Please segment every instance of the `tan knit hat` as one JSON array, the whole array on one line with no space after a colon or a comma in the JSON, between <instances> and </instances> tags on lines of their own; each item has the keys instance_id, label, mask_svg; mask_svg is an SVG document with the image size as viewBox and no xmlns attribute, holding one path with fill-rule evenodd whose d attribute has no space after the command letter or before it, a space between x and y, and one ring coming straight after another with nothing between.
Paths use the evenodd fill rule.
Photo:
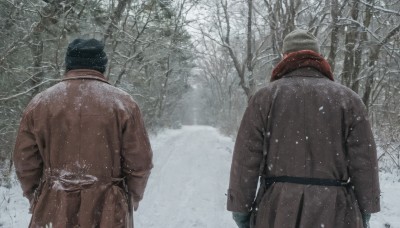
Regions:
<instances>
[{"instance_id":1,"label":"tan knit hat","mask_svg":"<svg viewBox=\"0 0 400 228\"><path fill-rule=\"evenodd\" d=\"M293 31L286 36L283 41L283 52L284 54L292 52L294 52L302 50L311 50L315 52L319 53L319 45L317 40L315 36L305 30L298 29Z\"/></svg>"}]
</instances>

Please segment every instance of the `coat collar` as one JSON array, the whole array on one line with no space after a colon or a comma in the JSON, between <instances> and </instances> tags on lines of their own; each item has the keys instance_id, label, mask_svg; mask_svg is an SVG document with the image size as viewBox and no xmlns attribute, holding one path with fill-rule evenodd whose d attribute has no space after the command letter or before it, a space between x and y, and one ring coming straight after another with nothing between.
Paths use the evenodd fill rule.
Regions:
<instances>
[{"instance_id":1,"label":"coat collar","mask_svg":"<svg viewBox=\"0 0 400 228\"><path fill-rule=\"evenodd\" d=\"M303 67L297 69L282 76L282 78L297 77L309 77L322 78L326 78L326 76L325 76L319 71L318 70L311 67Z\"/></svg>"},{"instance_id":2,"label":"coat collar","mask_svg":"<svg viewBox=\"0 0 400 228\"><path fill-rule=\"evenodd\" d=\"M320 54L310 50L303 50L299 51L290 53L277 64L274 69L272 73L270 81L275 81L287 74L300 68L314 68L331 80L334 81L333 75L329 64L325 58Z\"/></svg>"},{"instance_id":3,"label":"coat collar","mask_svg":"<svg viewBox=\"0 0 400 228\"><path fill-rule=\"evenodd\" d=\"M76 70L71 70L67 72L62 80L62 81L71 80L83 79L96 80L104 82L110 84L107 80L103 74L98 71L89 69L80 69Z\"/></svg>"}]
</instances>

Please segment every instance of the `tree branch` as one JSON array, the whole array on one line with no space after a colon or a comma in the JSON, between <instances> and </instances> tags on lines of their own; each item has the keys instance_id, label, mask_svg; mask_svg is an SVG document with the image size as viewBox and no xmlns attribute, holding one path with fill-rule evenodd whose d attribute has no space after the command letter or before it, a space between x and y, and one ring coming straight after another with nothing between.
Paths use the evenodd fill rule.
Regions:
<instances>
[{"instance_id":1,"label":"tree branch","mask_svg":"<svg viewBox=\"0 0 400 228\"><path fill-rule=\"evenodd\" d=\"M17 98L18 97L24 95L37 88L46 83L54 81L57 82L61 81L61 79L50 79L46 80L41 82L42 83L37 84L34 86L25 91L9 96L8 97L0 98L0 101L6 101Z\"/></svg>"}]
</instances>

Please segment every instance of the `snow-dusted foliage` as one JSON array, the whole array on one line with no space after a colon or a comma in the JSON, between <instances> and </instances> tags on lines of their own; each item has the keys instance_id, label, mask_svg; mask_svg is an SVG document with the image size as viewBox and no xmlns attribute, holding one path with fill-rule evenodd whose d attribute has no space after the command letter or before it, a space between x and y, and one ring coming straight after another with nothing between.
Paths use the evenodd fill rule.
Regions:
<instances>
[{"instance_id":1,"label":"snow-dusted foliage","mask_svg":"<svg viewBox=\"0 0 400 228\"><path fill-rule=\"evenodd\" d=\"M0 1L0 40L0 174L0 186L3 182L2 178L8 175L11 167L10 160L21 111L35 94L57 83L64 73L64 61L67 44L76 38L96 38L105 42L108 59L108 67L105 73L110 83L130 93L139 104L149 129L168 127L180 122L182 115L176 110L182 110L182 97L190 88L188 81L193 67L193 48L186 26L188 22L187 15L194 2L190 1L167 1L151 0L131 1L127 0L117 1L83 1L79 0L67 1L17 0L19 1Z\"/></svg>"},{"instance_id":2,"label":"snow-dusted foliage","mask_svg":"<svg viewBox=\"0 0 400 228\"><path fill-rule=\"evenodd\" d=\"M202 108L207 124L219 127L233 134L246 106L246 100L259 88L269 83L272 71L282 57L282 40L288 33L296 28L310 30L319 40L321 53L330 63L336 81L350 87L361 96L367 107L378 145L382 150L380 161L382 170L400 170L400 80L399 76L400 68L398 62L400 42L400 1L348 1L334 0L330 1L256 0L208 0L197 6L195 33L194 37L199 44L197 48L199 54L197 75L204 91L199 96L203 98Z\"/></svg>"}]
</instances>

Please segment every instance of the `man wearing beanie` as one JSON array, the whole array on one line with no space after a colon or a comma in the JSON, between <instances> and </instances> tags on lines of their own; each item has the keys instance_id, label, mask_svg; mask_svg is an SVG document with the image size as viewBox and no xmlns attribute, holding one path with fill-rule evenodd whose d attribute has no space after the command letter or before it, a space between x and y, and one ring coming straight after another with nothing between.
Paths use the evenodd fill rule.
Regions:
<instances>
[{"instance_id":1,"label":"man wearing beanie","mask_svg":"<svg viewBox=\"0 0 400 228\"><path fill-rule=\"evenodd\" d=\"M16 170L25 197L29 199L32 215L30 227L133 227L132 211L137 209L145 189L152 165L152 151L139 107L130 95L110 85L103 74L106 68L107 60L103 44L95 39L77 39L68 45L66 56L66 73L62 81L35 96L24 111L17 138L13 157Z\"/></svg>"},{"instance_id":2,"label":"man wearing beanie","mask_svg":"<svg viewBox=\"0 0 400 228\"><path fill-rule=\"evenodd\" d=\"M380 196L376 147L365 107L359 96L351 90L335 82L329 64L320 54L318 42L313 35L303 30L296 30L286 36L283 42L283 58L273 70L269 84L255 93L249 101L239 129L233 155L227 203L228 210L233 212L233 217L239 228L296 228L300 227L353 228L368 227L370 214L380 211Z\"/></svg>"}]
</instances>

